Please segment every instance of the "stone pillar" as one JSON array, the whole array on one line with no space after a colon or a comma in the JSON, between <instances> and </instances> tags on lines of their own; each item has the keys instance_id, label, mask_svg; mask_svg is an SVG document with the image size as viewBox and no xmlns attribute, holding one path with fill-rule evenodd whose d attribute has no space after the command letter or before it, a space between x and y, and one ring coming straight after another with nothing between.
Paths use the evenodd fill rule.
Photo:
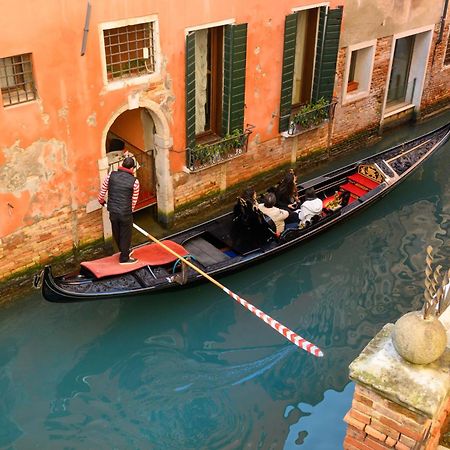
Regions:
<instances>
[{"instance_id":1,"label":"stone pillar","mask_svg":"<svg viewBox=\"0 0 450 450\"><path fill-rule=\"evenodd\" d=\"M428 450L437 449L443 426L450 412L450 348L446 349L445 353L436 362L426 365L417 365L407 362L396 352L391 339L394 324L387 324L350 365L350 377L356 384L352 406L344 419L348 426L344 444L344 450L371 450L394 449L398 450L419 449Z\"/></svg>"},{"instance_id":2,"label":"stone pillar","mask_svg":"<svg viewBox=\"0 0 450 450\"><path fill-rule=\"evenodd\" d=\"M156 176L157 203L158 207L158 221L166 226L170 226L173 222L174 214L174 196L173 181L170 170L169 151L173 144L171 138L166 139L156 134L154 136L155 152L154 152Z\"/></svg>"}]
</instances>

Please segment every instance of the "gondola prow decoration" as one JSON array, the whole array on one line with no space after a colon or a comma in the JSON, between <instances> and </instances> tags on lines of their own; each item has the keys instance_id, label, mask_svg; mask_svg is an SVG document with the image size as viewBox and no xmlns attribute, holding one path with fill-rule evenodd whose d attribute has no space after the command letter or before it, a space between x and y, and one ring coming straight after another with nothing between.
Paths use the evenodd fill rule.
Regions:
<instances>
[{"instance_id":1,"label":"gondola prow decoration","mask_svg":"<svg viewBox=\"0 0 450 450\"><path fill-rule=\"evenodd\" d=\"M436 266L434 271L432 267L433 259L432 253L433 249L432 246L428 246L426 251L425 286L424 299L423 316L424 320L433 315L439 317L449 305L450 302L449 287L448 288L450 273L450 269L443 274L441 274L442 266L440 265Z\"/></svg>"},{"instance_id":2,"label":"gondola prow decoration","mask_svg":"<svg viewBox=\"0 0 450 450\"><path fill-rule=\"evenodd\" d=\"M441 275L442 266L438 265L433 271L432 265L433 261L432 252L432 247L428 246L426 250L424 305L421 311L413 311L404 315L395 323L392 335L392 342L399 355L411 363L423 365L432 363L442 356L447 346L447 330L439 318L443 314L449 303L449 270Z\"/></svg>"}]
</instances>

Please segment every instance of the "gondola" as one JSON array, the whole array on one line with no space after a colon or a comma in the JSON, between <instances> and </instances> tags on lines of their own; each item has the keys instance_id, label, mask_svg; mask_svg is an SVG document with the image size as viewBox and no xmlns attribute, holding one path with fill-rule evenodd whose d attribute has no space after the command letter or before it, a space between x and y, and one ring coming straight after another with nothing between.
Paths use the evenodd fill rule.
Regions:
<instances>
[{"instance_id":1,"label":"gondola","mask_svg":"<svg viewBox=\"0 0 450 450\"><path fill-rule=\"evenodd\" d=\"M442 146L450 137L450 123L424 135L305 182L298 185L300 199L308 188L313 187L325 206L322 213L314 218L302 228L288 229L277 235L273 222L246 201L239 199L233 211L167 237L161 242L212 277L217 277L240 270L283 252L328 229L383 197ZM201 275L155 243L134 246L133 252L139 263L127 266L119 265L117 254L98 260L83 262L78 272L54 277L51 266L46 266L36 278L36 286L40 287L43 297L50 302L70 302L105 299L146 294L190 286L203 280Z\"/></svg>"}]
</instances>

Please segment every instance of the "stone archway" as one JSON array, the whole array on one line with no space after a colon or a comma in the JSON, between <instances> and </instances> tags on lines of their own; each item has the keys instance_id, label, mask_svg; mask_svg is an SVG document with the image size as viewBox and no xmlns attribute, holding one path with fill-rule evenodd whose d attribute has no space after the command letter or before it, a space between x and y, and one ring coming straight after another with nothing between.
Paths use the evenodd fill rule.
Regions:
<instances>
[{"instance_id":1,"label":"stone archway","mask_svg":"<svg viewBox=\"0 0 450 450\"><path fill-rule=\"evenodd\" d=\"M154 132L152 138L154 146L154 157L156 184L157 208L158 220L165 225L170 225L173 219L174 205L173 188L170 170L169 151L173 144L167 119L165 117L159 104L138 94L130 94L128 102L115 111L105 125L102 135L102 158L98 161L101 181L106 177L108 169L108 160L106 156L106 141L108 132L114 122L120 115L126 111L138 108L143 108L149 113L154 125ZM107 212L104 210L103 215L104 235L107 237L111 236L111 231L110 224Z\"/></svg>"}]
</instances>

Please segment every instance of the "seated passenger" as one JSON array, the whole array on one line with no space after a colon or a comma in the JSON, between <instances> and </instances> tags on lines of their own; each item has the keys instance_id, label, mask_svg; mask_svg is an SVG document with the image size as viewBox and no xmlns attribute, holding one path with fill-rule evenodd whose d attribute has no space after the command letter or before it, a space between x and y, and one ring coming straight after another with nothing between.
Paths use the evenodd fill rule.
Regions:
<instances>
[{"instance_id":1,"label":"seated passenger","mask_svg":"<svg viewBox=\"0 0 450 450\"><path fill-rule=\"evenodd\" d=\"M314 188L311 187L306 190L305 195L306 199L301 206L298 214L300 223L300 227L306 226L306 222L310 221L315 216L320 216L323 208L323 203L321 199L317 198Z\"/></svg>"},{"instance_id":2,"label":"seated passenger","mask_svg":"<svg viewBox=\"0 0 450 450\"><path fill-rule=\"evenodd\" d=\"M255 206L257 206L257 196L256 191L252 188L247 188L243 193L242 198L247 202Z\"/></svg>"},{"instance_id":3,"label":"seated passenger","mask_svg":"<svg viewBox=\"0 0 450 450\"><path fill-rule=\"evenodd\" d=\"M264 203L258 204L258 208L265 214L272 219L276 227L277 234L280 234L285 228L285 219L288 218L289 214L288 212L282 209L278 208L274 206L276 202L276 198L275 194L271 193L266 193L264 196Z\"/></svg>"},{"instance_id":4,"label":"seated passenger","mask_svg":"<svg viewBox=\"0 0 450 450\"><path fill-rule=\"evenodd\" d=\"M297 209L298 199L297 178L293 170L291 168L285 175L277 187L275 192L277 201L277 206L281 208L289 211L293 211Z\"/></svg>"},{"instance_id":5,"label":"seated passenger","mask_svg":"<svg viewBox=\"0 0 450 450\"><path fill-rule=\"evenodd\" d=\"M297 179L296 175L291 168L286 174L275 190L276 200L276 206L289 212L289 217L285 220L286 224L293 224L298 225L299 220L298 215L296 211L299 206L298 200Z\"/></svg>"}]
</instances>

